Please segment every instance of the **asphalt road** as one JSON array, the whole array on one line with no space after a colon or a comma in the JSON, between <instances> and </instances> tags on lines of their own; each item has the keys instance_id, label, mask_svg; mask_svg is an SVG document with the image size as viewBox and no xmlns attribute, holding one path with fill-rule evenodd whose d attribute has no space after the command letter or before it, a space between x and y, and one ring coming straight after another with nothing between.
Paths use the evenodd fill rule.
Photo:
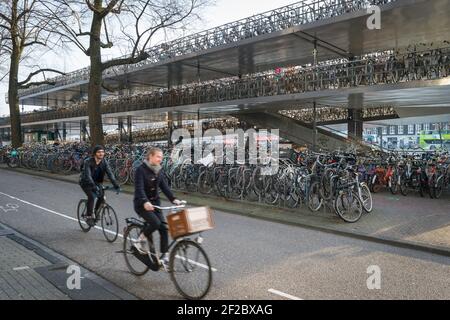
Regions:
<instances>
[{"instance_id":1,"label":"asphalt road","mask_svg":"<svg viewBox=\"0 0 450 320\"><path fill-rule=\"evenodd\" d=\"M217 228L204 234L205 239L204 246L216 271L213 275L213 287L207 299L413 299L450 299L450 261L447 257L360 240L216 211L214 215ZM128 272L122 254L118 253L121 249L122 239L111 245L106 242L100 230L94 230L87 234L81 231L76 220L76 204L84 195L79 187L73 184L0 170L0 221L75 261L79 264L143 299L181 299L166 273L150 273L139 279ZM125 224L125 218L134 216L131 195L108 193L108 201L117 211L122 230ZM369 266L378 266L381 271L381 290L369 290L367 286Z\"/></svg>"}]
</instances>

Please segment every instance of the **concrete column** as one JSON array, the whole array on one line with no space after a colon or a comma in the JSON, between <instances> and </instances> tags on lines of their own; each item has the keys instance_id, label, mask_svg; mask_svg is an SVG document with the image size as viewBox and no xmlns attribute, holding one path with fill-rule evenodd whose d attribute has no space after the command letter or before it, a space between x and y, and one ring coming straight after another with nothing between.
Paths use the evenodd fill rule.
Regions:
<instances>
[{"instance_id":1,"label":"concrete column","mask_svg":"<svg viewBox=\"0 0 450 320\"><path fill-rule=\"evenodd\" d=\"M81 120L80 125L80 137L81 141L86 142L87 140L87 133L86 120Z\"/></svg>"},{"instance_id":2,"label":"concrete column","mask_svg":"<svg viewBox=\"0 0 450 320\"><path fill-rule=\"evenodd\" d=\"M123 120L122 118L118 118L118 124L119 138L119 142L123 142L124 140L123 134L124 129L124 125Z\"/></svg>"},{"instance_id":3,"label":"concrete column","mask_svg":"<svg viewBox=\"0 0 450 320\"><path fill-rule=\"evenodd\" d=\"M313 128L312 135L313 151L316 151L317 145L317 133L318 135L317 126L317 104L314 100L313 107Z\"/></svg>"},{"instance_id":4,"label":"concrete column","mask_svg":"<svg viewBox=\"0 0 450 320\"><path fill-rule=\"evenodd\" d=\"M174 121L173 112L169 111L171 112L168 112L168 118L167 122L168 128L168 135L167 140L168 138L168 143L169 147L172 147L173 145L172 141L172 137L174 126Z\"/></svg>"},{"instance_id":5,"label":"concrete column","mask_svg":"<svg viewBox=\"0 0 450 320\"><path fill-rule=\"evenodd\" d=\"M348 121L348 134L349 138L358 140L362 140L363 138L363 94L351 94L349 97Z\"/></svg>"},{"instance_id":6,"label":"concrete column","mask_svg":"<svg viewBox=\"0 0 450 320\"><path fill-rule=\"evenodd\" d=\"M63 136L62 138L64 142L67 140L67 131L66 124L67 123L63 122Z\"/></svg>"},{"instance_id":7,"label":"concrete column","mask_svg":"<svg viewBox=\"0 0 450 320\"><path fill-rule=\"evenodd\" d=\"M130 143L134 142L133 141L132 128L133 123L132 122L132 116L127 116L127 130L128 136L127 136L129 144Z\"/></svg>"}]
</instances>

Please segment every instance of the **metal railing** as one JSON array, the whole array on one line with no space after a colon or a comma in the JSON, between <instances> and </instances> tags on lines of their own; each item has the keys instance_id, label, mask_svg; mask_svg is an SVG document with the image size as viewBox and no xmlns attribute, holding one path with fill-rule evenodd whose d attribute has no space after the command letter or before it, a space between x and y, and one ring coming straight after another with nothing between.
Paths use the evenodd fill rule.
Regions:
<instances>
[{"instance_id":1,"label":"metal railing","mask_svg":"<svg viewBox=\"0 0 450 320\"><path fill-rule=\"evenodd\" d=\"M372 5L384 5L398 0L317 0L315 1L303 1L230 23L153 47L148 50L149 58L135 65L128 65L110 68L104 72L104 77L109 77L126 73L145 66L165 61L169 59L233 43L263 35L287 29L291 27L329 18L364 9ZM88 67L70 73L64 76L60 76L50 79L56 85L43 85L18 91L20 97L46 91L53 88L88 81L90 68Z\"/></svg>"},{"instance_id":2,"label":"metal railing","mask_svg":"<svg viewBox=\"0 0 450 320\"><path fill-rule=\"evenodd\" d=\"M381 60L370 57L366 59L327 65L323 64L315 67L311 66L286 69L284 74L268 73L241 78L230 78L198 84L187 85L178 89L167 89L127 96L120 96L116 99L107 99L103 101L101 109L103 114L121 113L142 110L175 107L179 106L220 102L300 93L325 90L337 90L346 88L384 84L389 84L426 79L438 79L448 77L450 73L450 47L411 53L400 56L394 54L385 56ZM53 120L58 119L83 117L87 115L87 102L83 102L77 105L56 110L27 114L22 116L22 122L33 122Z\"/></svg>"}]
</instances>

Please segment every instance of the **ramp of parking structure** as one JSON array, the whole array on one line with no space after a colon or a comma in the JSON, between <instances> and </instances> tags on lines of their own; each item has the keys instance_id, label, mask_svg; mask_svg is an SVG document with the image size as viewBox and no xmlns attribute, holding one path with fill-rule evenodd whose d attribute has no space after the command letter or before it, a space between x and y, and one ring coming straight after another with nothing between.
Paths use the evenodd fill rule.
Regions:
<instances>
[{"instance_id":1,"label":"ramp of parking structure","mask_svg":"<svg viewBox=\"0 0 450 320\"><path fill-rule=\"evenodd\" d=\"M310 63L314 42L318 47L318 61L343 57L356 56L374 51L405 47L412 44L421 42L425 39L436 42L447 40L450 29L450 20L447 16L450 6L449 0L386 0L380 1L370 0L358 1L348 0L336 1L318 0L311 2L301 2L266 13L248 18L167 43L148 50L151 58L139 64L106 71L104 77L106 85L113 87L126 83L133 89L139 89L145 87L165 87L189 83L199 79L203 81L267 70L278 67ZM89 69L83 69L71 73L58 79L55 86L42 86L28 89L20 93L21 104L34 105L56 104L77 100L82 96L86 95ZM368 30L366 23L369 14L365 8L370 3L382 4L382 30Z\"/></svg>"},{"instance_id":2,"label":"ramp of parking structure","mask_svg":"<svg viewBox=\"0 0 450 320\"><path fill-rule=\"evenodd\" d=\"M302 145L313 145L313 125L276 113L262 112L257 113L242 113L234 115L237 118L250 124L260 128L271 129L278 129L280 133L280 136L294 143ZM317 128L317 145L322 148L329 150L334 150L338 149L345 150L350 146L351 142L346 138L335 133L319 128Z\"/></svg>"}]
</instances>

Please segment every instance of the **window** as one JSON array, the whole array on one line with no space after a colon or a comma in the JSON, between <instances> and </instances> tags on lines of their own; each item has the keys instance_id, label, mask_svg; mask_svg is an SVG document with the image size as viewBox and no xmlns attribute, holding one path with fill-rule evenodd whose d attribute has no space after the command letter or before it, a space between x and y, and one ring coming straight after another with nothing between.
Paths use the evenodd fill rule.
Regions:
<instances>
[{"instance_id":1,"label":"window","mask_svg":"<svg viewBox=\"0 0 450 320\"><path fill-rule=\"evenodd\" d=\"M424 131L429 131L430 130L430 126L428 123L424 125Z\"/></svg>"},{"instance_id":2,"label":"window","mask_svg":"<svg viewBox=\"0 0 450 320\"><path fill-rule=\"evenodd\" d=\"M414 125L408 125L408 134L412 135L413 133L414 135Z\"/></svg>"},{"instance_id":3,"label":"window","mask_svg":"<svg viewBox=\"0 0 450 320\"><path fill-rule=\"evenodd\" d=\"M395 126L390 126L390 133L391 135L395 135Z\"/></svg>"},{"instance_id":4,"label":"window","mask_svg":"<svg viewBox=\"0 0 450 320\"><path fill-rule=\"evenodd\" d=\"M398 133L399 135L403 135L404 133L404 129L403 125L399 125L398 128Z\"/></svg>"},{"instance_id":5,"label":"window","mask_svg":"<svg viewBox=\"0 0 450 320\"><path fill-rule=\"evenodd\" d=\"M387 135L387 127L383 127L382 132L383 135Z\"/></svg>"},{"instance_id":6,"label":"window","mask_svg":"<svg viewBox=\"0 0 450 320\"><path fill-rule=\"evenodd\" d=\"M420 124L416 124L416 133L419 134L422 129L422 125Z\"/></svg>"}]
</instances>

